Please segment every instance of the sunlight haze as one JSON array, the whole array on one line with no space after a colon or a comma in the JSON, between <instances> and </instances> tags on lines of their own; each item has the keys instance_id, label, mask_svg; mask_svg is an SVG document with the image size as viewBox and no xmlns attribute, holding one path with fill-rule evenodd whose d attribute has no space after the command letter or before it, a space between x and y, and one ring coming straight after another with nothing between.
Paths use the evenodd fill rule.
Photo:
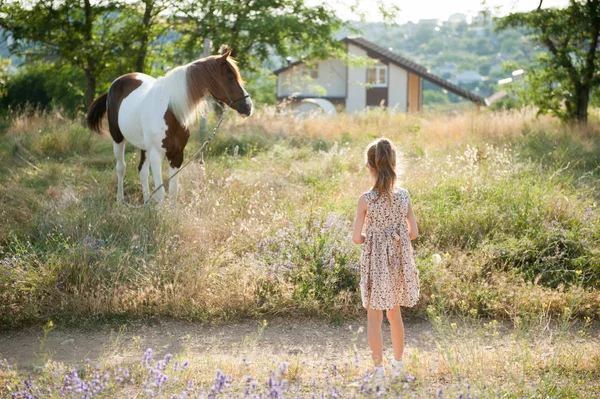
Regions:
<instances>
[{"instance_id":1,"label":"sunlight haze","mask_svg":"<svg viewBox=\"0 0 600 399\"><path fill-rule=\"evenodd\" d=\"M463 0L455 2L444 0L412 1L384 0L384 4L397 6L401 9L395 22L402 23L409 21L416 22L420 19L438 19L445 20L453 13L463 13L471 16L482 10L487 8L493 11L494 15L503 15L513 12L532 10L539 5L539 0L514 0L510 1L494 0L483 1L477 0ZM337 11L340 17L347 20L358 19L358 14L350 11L350 5L356 2L329 0L328 4ZM367 20L372 22L381 21L381 16L373 5L373 1L359 1L359 12L364 13ZM554 7L562 8L568 4L568 0L544 0L543 8ZM320 0L308 0L307 4L320 4Z\"/></svg>"}]
</instances>

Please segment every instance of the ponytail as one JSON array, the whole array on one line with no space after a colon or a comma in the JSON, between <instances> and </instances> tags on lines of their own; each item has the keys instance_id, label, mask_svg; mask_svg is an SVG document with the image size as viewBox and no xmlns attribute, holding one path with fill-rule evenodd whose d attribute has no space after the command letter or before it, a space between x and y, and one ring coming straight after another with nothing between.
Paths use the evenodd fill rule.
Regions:
<instances>
[{"instance_id":1,"label":"ponytail","mask_svg":"<svg viewBox=\"0 0 600 399\"><path fill-rule=\"evenodd\" d=\"M381 138L373 142L367 147L366 154L367 163L375 170L375 182L373 189L377 189L378 198L383 195L387 196L391 201L391 193L396 181L396 174L395 170L396 166L396 150L392 142L386 138Z\"/></svg>"}]
</instances>

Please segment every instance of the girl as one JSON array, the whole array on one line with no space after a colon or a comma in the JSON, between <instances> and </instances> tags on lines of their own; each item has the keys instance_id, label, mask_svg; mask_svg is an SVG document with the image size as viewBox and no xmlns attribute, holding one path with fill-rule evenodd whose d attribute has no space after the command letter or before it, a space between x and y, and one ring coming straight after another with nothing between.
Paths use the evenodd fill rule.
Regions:
<instances>
[{"instance_id":1,"label":"girl","mask_svg":"<svg viewBox=\"0 0 600 399\"><path fill-rule=\"evenodd\" d=\"M406 189L395 187L396 177L396 149L389 139L381 138L368 145L365 153L366 165L375 181L371 191L362 194L359 198L353 233L353 241L357 244L364 244L361 260L361 270L360 287L363 306L368 309L368 338L374 364L374 377L385 377L385 370L383 366L382 333L383 310L386 310L391 329L394 358L391 364L394 375L403 375L404 328L399 306L413 307L419 299L419 281L410 240L417 238L418 230L409 195ZM364 223L366 234L362 234Z\"/></svg>"}]
</instances>

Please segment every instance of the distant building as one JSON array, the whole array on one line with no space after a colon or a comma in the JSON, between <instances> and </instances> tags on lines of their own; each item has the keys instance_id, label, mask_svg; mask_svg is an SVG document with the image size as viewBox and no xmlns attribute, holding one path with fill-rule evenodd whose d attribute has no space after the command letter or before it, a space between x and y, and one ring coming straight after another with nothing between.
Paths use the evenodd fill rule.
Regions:
<instances>
[{"instance_id":1,"label":"distant building","mask_svg":"<svg viewBox=\"0 0 600 399\"><path fill-rule=\"evenodd\" d=\"M502 85L511 83L517 81L519 81L523 79L525 74L525 70L521 69L519 69L512 72L510 77L498 80L497 83L498 85Z\"/></svg>"},{"instance_id":2,"label":"distant building","mask_svg":"<svg viewBox=\"0 0 600 399\"><path fill-rule=\"evenodd\" d=\"M500 65L496 64L493 64L490 69L490 73L502 72L502 67Z\"/></svg>"},{"instance_id":3,"label":"distant building","mask_svg":"<svg viewBox=\"0 0 600 399\"><path fill-rule=\"evenodd\" d=\"M447 21L447 23L454 24L462 23L466 23L467 21L467 15L462 13L455 13L450 15Z\"/></svg>"},{"instance_id":4,"label":"distant building","mask_svg":"<svg viewBox=\"0 0 600 399\"><path fill-rule=\"evenodd\" d=\"M418 22L418 24L427 24L438 25L442 25L442 21L439 19L433 18L435 19L420 19Z\"/></svg>"},{"instance_id":5,"label":"distant building","mask_svg":"<svg viewBox=\"0 0 600 399\"><path fill-rule=\"evenodd\" d=\"M411 21L410 21L403 25L403 26L406 33L410 38L415 32L417 28L417 24L416 24Z\"/></svg>"},{"instance_id":6,"label":"distant building","mask_svg":"<svg viewBox=\"0 0 600 399\"><path fill-rule=\"evenodd\" d=\"M470 84L480 82L482 79L482 77L477 71L473 70L468 70L460 73L455 76L453 80L455 82L458 84Z\"/></svg>"},{"instance_id":7,"label":"distant building","mask_svg":"<svg viewBox=\"0 0 600 399\"><path fill-rule=\"evenodd\" d=\"M453 62L446 62L440 66L431 69L433 70L431 71L439 75L453 75L456 73L457 69L457 64Z\"/></svg>"},{"instance_id":8,"label":"distant building","mask_svg":"<svg viewBox=\"0 0 600 399\"><path fill-rule=\"evenodd\" d=\"M493 21L492 22L492 17L489 12L481 11L479 11L476 15L472 17L472 19L471 23L477 25L491 25Z\"/></svg>"},{"instance_id":9,"label":"distant building","mask_svg":"<svg viewBox=\"0 0 600 399\"><path fill-rule=\"evenodd\" d=\"M404 112L417 112L422 110L422 84L424 80L477 104L485 105L485 99L446 80L429 72L426 68L391 51L359 37L349 37L342 40L350 56L369 57L377 62L371 66L350 66L337 59L330 59L309 64L302 61L297 61L275 71L277 78L277 94L278 100L302 101L308 99L318 99L325 100L349 112L363 110L370 107L386 106Z\"/></svg>"},{"instance_id":10,"label":"distant building","mask_svg":"<svg viewBox=\"0 0 600 399\"><path fill-rule=\"evenodd\" d=\"M485 37L489 36L489 28L484 26L477 26L473 27L471 27L468 29L476 35L474 36L481 37Z\"/></svg>"}]
</instances>

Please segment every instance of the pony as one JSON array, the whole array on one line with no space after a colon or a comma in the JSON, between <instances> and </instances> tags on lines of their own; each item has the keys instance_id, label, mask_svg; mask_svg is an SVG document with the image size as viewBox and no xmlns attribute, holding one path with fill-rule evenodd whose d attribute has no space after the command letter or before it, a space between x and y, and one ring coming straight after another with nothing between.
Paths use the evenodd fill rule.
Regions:
<instances>
[{"instance_id":1,"label":"pony","mask_svg":"<svg viewBox=\"0 0 600 399\"><path fill-rule=\"evenodd\" d=\"M169 164L169 197L175 204L178 190L178 177L177 173L183 162L184 150L190 135L189 126L194 120L199 109L205 102L207 94L234 109L243 117L251 116L253 106L251 98L244 88L244 83L236 62L231 56L232 52L228 51L221 55L209 56L175 68L157 79L142 73L128 73L117 78L111 85L108 91L97 98L91 104L87 113L87 122L89 129L101 134L102 118L107 114L109 132L112 138L118 181L117 200L124 200L123 183L126 165L124 160L126 142L130 143L141 150L141 158L138 168L143 191L144 203L149 200L150 192L148 180L151 168L155 186L154 196L159 204L163 201L165 194L162 176L162 163L165 155Z\"/></svg>"}]
</instances>

